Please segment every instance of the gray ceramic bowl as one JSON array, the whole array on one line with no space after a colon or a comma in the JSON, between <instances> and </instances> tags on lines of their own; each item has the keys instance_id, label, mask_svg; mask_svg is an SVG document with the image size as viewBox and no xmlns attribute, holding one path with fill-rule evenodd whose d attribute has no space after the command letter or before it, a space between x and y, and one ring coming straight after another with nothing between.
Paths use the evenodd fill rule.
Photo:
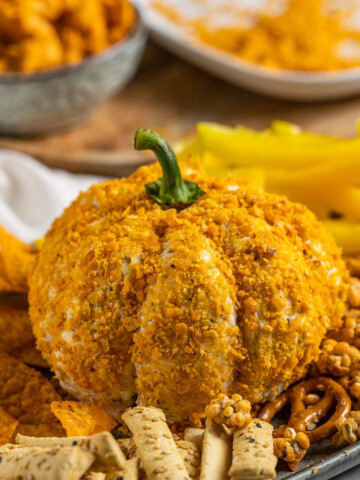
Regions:
<instances>
[{"instance_id":1,"label":"gray ceramic bowl","mask_svg":"<svg viewBox=\"0 0 360 480\"><path fill-rule=\"evenodd\" d=\"M134 75L140 62L147 38L147 33L138 14L137 20L129 36L100 53L90 57L78 64L28 75L13 73L0 75L0 134L10 136L44 135L68 127L81 121L97 105L103 102L124 86Z\"/></svg>"}]
</instances>

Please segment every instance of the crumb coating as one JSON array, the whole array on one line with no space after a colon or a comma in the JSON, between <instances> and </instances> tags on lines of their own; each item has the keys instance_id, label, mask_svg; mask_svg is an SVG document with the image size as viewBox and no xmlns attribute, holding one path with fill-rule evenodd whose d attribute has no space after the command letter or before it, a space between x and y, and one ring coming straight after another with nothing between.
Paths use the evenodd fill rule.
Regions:
<instances>
[{"instance_id":1,"label":"crumb coating","mask_svg":"<svg viewBox=\"0 0 360 480\"><path fill-rule=\"evenodd\" d=\"M65 388L81 399L96 401L115 414L132 403L136 393L140 404L162 407L170 420L187 422L193 412L202 412L213 396L220 392L238 393L252 402L270 399L306 374L310 362L318 358L319 346L327 331L338 327L344 314L348 275L339 248L309 210L282 197L268 194L240 179L215 179L189 170L184 172L184 179L197 182L206 193L198 202L179 212L173 209L163 210L145 194L144 185L162 176L158 165L141 168L129 178L99 183L80 195L49 230L30 276L30 313L38 346Z\"/></svg>"}]
</instances>

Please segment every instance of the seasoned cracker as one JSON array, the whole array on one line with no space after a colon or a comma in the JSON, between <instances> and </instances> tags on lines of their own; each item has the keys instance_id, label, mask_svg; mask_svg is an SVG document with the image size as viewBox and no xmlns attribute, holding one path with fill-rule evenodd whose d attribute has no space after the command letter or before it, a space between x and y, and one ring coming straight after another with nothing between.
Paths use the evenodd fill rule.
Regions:
<instances>
[{"instance_id":1,"label":"seasoned cracker","mask_svg":"<svg viewBox=\"0 0 360 480\"><path fill-rule=\"evenodd\" d=\"M85 403L73 401L55 401L51 403L51 410L60 421L67 434L68 437L79 436L87 436L106 431L111 431L117 424L116 420L101 407L94 405L89 405Z\"/></svg>"},{"instance_id":2,"label":"seasoned cracker","mask_svg":"<svg viewBox=\"0 0 360 480\"><path fill-rule=\"evenodd\" d=\"M189 475L191 479L197 480L199 478L200 472L201 455L199 447L193 442L188 441L184 440L176 440L175 443Z\"/></svg>"},{"instance_id":3,"label":"seasoned cracker","mask_svg":"<svg viewBox=\"0 0 360 480\"><path fill-rule=\"evenodd\" d=\"M232 464L229 473L231 480L268 480L276 477L276 469L277 459L273 452L273 428L271 424L255 418L248 426L241 430L236 430L234 434L233 445L233 455Z\"/></svg>"},{"instance_id":4,"label":"seasoned cracker","mask_svg":"<svg viewBox=\"0 0 360 480\"><path fill-rule=\"evenodd\" d=\"M176 447L175 442L167 425L164 413L159 409L151 407L138 407L128 410L121 416L133 434L138 453L147 476L148 480L188 480L190 479L182 459Z\"/></svg>"},{"instance_id":5,"label":"seasoned cracker","mask_svg":"<svg viewBox=\"0 0 360 480\"><path fill-rule=\"evenodd\" d=\"M195 443L202 452L203 439L204 437L204 429L189 427L185 429L184 434L184 440Z\"/></svg>"},{"instance_id":6,"label":"seasoned cracker","mask_svg":"<svg viewBox=\"0 0 360 480\"><path fill-rule=\"evenodd\" d=\"M207 418L206 421L206 426L204 434L201 465L200 480L228 480L228 472L231 465L231 452L232 438L221 426L217 424L211 419Z\"/></svg>"},{"instance_id":7,"label":"seasoned cracker","mask_svg":"<svg viewBox=\"0 0 360 480\"><path fill-rule=\"evenodd\" d=\"M46 479L57 480L79 480L87 471L94 462L94 455L78 447L51 447L47 448L35 447L24 447L18 446L6 445L0 448L0 476L1 480L42 480Z\"/></svg>"},{"instance_id":8,"label":"seasoned cracker","mask_svg":"<svg viewBox=\"0 0 360 480\"><path fill-rule=\"evenodd\" d=\"M109 467L121 469L125 467L126 459L118 443L112 435L108 432L104 432L89 436L68 437L60 438L40 438L24 436L20 434L16 436L16 443L30 447L45 447L56 446L61 447L74 446L78 446L87 451L91 452L95 457L97 463Z\"/></svg>"},{"instance_id":9,"label":"seasoned cracker","mask_svg":"<svg viewBox=\"0 0 360 480\"><path fill-rule=\"evenodd\" d=\"M129 460L128 460L125 465L124 470L109 472L106 477L106 480L120 480L118 479L127 480L137 480L140 478L144 478L139 476L139 459L137 458L133 458Z\"/></svg>"}]
</instances>

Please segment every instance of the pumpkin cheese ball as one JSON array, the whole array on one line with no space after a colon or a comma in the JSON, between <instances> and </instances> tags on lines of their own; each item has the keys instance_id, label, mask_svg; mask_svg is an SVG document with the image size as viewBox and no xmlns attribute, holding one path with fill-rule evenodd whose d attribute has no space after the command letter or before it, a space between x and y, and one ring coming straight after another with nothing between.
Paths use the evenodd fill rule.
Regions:
<instances>
[{"instance_id":1,"label":"pumpkin cheese ball","mask_svg":"<svg viewBox=\"0 0 360 480\"><path fill-rule=\"evenodd\" d=\"M134 144L138 150L153 149L164 172L156 165L141 168L128 178L99 183L80 195L49 230L30 276L30 313L38 346L58 377L63 387L81 400L103 404L109 412L118 415L137 398L138 404L155 406L163 409L169 421L190 422L192 413L203 412L210 400L220 392L240 394L246 400L257 402L274 398L291 384L304 377L311 362L319 357L319 345L327 332L340 326L345 309L347 274L340 252L331 237L306 207L290 202L286 198L268 194L256 186L238 178L216 179L188 169L183 170L183 180L174 154L169 146L155 131L138 130Z\"/></svg>"}]
</instances>

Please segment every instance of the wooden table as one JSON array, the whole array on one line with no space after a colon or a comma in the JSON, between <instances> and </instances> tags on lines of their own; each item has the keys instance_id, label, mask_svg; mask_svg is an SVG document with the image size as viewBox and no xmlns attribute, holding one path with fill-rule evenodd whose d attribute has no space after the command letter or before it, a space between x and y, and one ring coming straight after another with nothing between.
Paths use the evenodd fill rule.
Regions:
<instances>
[{"instance_id":1,"label":"wooden table","mask_svg":"<svg viewBox=\"0 0 360 480\"><path fill-rule=\"evenodd\" d=\"M355 124L360 112L360 97L331 103L296 103L263 97L223 82L173 56L151 44L147 50L140 69L135 79L123 91L96 110L87 122L71 130L47 138L27 140L0 139L0 147L8 147L27 152L52 166L65 168L72 171L91 172L119 175L128 173L134 167L143 161L143 157L132 149L132 141L135 130L139 127L151 127L163 133L171 142L192 134L198 121L210 121L221 122L232 125L241 124L260 129L267 127L272 119L282 119L300 124L303 128L321 133L343 136L353 136L356 130ZM132 165L128 169L129 159Z\"/></svg>"}]
</instances>

